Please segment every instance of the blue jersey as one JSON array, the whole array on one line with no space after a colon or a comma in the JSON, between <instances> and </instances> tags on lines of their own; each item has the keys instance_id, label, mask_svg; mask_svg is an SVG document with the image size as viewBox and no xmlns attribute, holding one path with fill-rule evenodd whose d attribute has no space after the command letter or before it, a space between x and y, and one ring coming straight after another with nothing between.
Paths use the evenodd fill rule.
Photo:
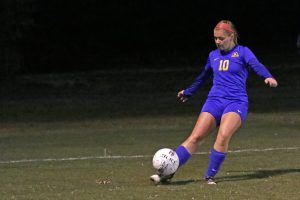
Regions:
<instances>
[{"instance_id":1,"label":"blue jersey","mask_svg":"<svg viewBox=\"0 0 300 200\"><path fill-rule=\"evenodd\" d=\"M248 98L246 88L246 83L248 75L249 70L253 70L255 72L260 76L264 78L268 78L272 76L266 67L258 61L258 60L251 50L247 47L239 45L236 45L233 49L227 52L223 52L217 49L209 53L209 56L206 63L203 71L188 88L184 90L184 95L188 96L192 96L205 82L209 77L213 76L213 85L209 92L208 97L213 97L239 100L248 102Z\"/></svg>"}]
</instances>

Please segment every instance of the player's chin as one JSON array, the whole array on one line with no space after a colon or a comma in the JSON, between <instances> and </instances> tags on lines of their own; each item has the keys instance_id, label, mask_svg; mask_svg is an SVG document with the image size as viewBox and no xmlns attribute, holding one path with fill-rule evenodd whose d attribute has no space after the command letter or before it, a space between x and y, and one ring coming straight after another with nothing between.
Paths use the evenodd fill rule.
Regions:
<instances>
[{"instance_id":1,"label":"player's chin","mask_svg":"<svg viewBox=\"0 0 300 200\"><path fill-rule=\"evenodd\" d=\"M218 44L217 48L222 51L224 51L225 50L223 46L219 46Z\"/></svg>"}]
</instances>

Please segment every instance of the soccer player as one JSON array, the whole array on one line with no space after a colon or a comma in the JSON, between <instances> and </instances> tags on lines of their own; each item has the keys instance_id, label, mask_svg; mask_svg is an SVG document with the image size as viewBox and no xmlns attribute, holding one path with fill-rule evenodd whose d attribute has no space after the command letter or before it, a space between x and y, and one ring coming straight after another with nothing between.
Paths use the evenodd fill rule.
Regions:
<instances>
[{"instance_id":1,"label":"soccer player","mask_svg":"<svg viewBox=\"0 0 300 200\"><path fill-rule=\"evenodd\" d=\"M215 177L226 157L230 140L233 135L245 120L248 112L248 98L246 88L246 81L250 70L254 71L255 73L264 78L264 82L271 87L277 87L278 84L266 67L260 63L251 50L247 47L238 44L238 35L235 27L231 21L227 20L221 20L215 27L213 31L214 35L214 39L217 49L210 52L206 63L203 70L189 87L179 92L178 97L183 103L190 97L211 77L213 77L213 83L193 130L188 138L180 145L176 148L176 152L179 158L179 167L186 163L192 154L196 152L199 143L210 133L216 128L218 128L216 139L213 146L210 151L208 168L203 178L210 184L216 184ZM156 174L149 178L156 183L163 182L169 182L174 174L167 176Z\"/></svg>"}]
</instances>

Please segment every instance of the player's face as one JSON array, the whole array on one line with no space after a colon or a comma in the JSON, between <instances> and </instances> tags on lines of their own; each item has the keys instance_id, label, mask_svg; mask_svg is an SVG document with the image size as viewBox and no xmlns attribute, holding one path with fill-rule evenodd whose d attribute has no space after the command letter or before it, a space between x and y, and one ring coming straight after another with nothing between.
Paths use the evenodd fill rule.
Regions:
<instances>
[{"instance_id":1,"label":"player's face","mask_svg":"<svg viewBox=\"0 0 300 200\"><path fill-rule=\"evenodd\" d=\"M233 48L235 44L234 45L233 38L233 34L229 34L225 31L221 29L216 30L215 28L214 33L214 40L216 44L217 48L218 48L222 51L228 51Z\"/></svg>"}]
</instances>

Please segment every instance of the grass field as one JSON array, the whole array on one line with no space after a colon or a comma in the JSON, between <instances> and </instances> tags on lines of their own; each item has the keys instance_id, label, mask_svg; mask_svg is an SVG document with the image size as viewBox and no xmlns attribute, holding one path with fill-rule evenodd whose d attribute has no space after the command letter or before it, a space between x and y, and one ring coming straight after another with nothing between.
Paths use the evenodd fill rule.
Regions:
<instances>
[{"instance_id":1,"label":"grass field","mask_svg":"<svg viewBox=\"0 0 300 200\"><path fill-rule=\"evenodd\" d=\"M277 68L274 73L278 75L280 87L275 89L265 87L259 78L249 77L250 112L247 121L233 138L229 155L217 177L218 185L207 185L201 178L206 169L209 149L213 142L215 135L210 135L189 162L178 171L172 183L168 185L152 185L148 177L153 173L151 158L154 152L161 147L175 148L190 133L208 89L206 85L195 97L185 104L180 104L176 99L176 92L192 81L196 74L195 70L180 70L104 72L54 75L24 75L12 80L1 86L0 167L0 199L125 199L158 199L162 200L173 199L286 199L293 200L299 199L300 173L300 120L299 93L293 91L299 91L298 68Z\"/></svg>"}]
</instances>

